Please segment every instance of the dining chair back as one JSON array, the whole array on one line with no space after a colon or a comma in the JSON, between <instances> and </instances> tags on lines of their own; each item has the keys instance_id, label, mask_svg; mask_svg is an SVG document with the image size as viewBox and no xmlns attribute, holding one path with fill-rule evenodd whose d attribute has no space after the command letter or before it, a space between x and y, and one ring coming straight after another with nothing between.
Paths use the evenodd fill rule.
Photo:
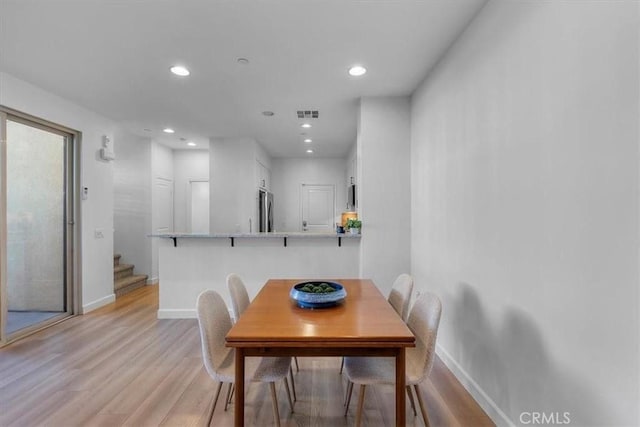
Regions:
<instances>
[{"instance_id":1,"label":"dining chair back","mask_svg":"<svg viewBox=\"0 0 640 427\"><path fill-rule=\"evenodd\" d=\"M219 369L223 364L226 359L228 359L232 349L225 346L225 338L232 325L230 317L224 301L218 293L212 290L203 291L198 297L197 302L197 314L201 339L203 361L205 368L211 377L222 382L226 382L233 381L233 378L220 378L220 373Z\"/></svg>"},{"instance_id":2,"label":"dining chair back","mask_svg":"<svg viewBox=\"0 0 640 427\"><path fill-rule=\"evenodd\" d=\"M406 361L405 366L407 391L413 408L412 385L417 396L425 426L429 426L429 421L419 385L427 378L432 368L435 356L435 347L442 309L441 301L434 293L426 292L419 296L411 310L406 324L415 336L415 347L406 349ZM379 384L395 384L395 364L393 358L361 357L346 357L345 362L345 371L348 382L345 417L347 415L354 384L360 384L360 390L356 420L356 426L360 426L362 419L362 412L366 385Z\"/></svg>"},{"instance_id":3,"label":"dining chair back","mask_svg":"<svg viewBox=\"0 0 640 427\"><path fill-rule=\"evenodd\" d=\"M388 299L389 302L395 310L401 317L405 321L406 321L413 288L414 283L413 278L411 275L405 273L399 275L394 282L390 293Z\"/></svg>"},{"instance_id":4,"label":"dining chair back","mask_svg":"<svg viewBox=\"0 0 640 427\"><path fill-rule=\"evenodd\" d=\"M212 379L219 382L212 404L212 407L207 425L210 425L223 383L229 384L225 406L225 411L232 392L232 385L235 379L235 353L233 349L226 346L226 335L232 327L231 317L223 298L216 292L212 290L204 290L197 298L196 308L201 339L203 362L205 369ZM275 422L280 427L280 420L274 381L283 379L292 413L293 405L286 376L290 369L291 357L266 357L264 358L249 358L252 364L245 369L250 375L252 381L266 382L270 384Z\"/></svg>"},{"instance_id":5,"label":"dining chair back","mask_svg":"<svg viewBox=\"0 0 640 427\"><path fill-rule=\"evenodd\" d=\"M416 338L415 347L406 349L407 365L407 376L410 384L418 384L424 381L428 376L434 363L435 355L435 349L437 334L441 317L442 307L440 299L433 293L425 292L419 297L411 311L407 320L407 325Z\"/></svg>"},{"instance_id":6,"label":"dining chair back","mask_svg":"<svg viewBox=\"0 0 640 427\"><path fill-rule=\"evenodd\" d=\"M250 303L250 299L244 283L240 276L234 273L232 273L227 276L226 281L228 289L230 293L232 305L232 310L235 321L237 321L242 313L246 310Z\"/></svg>"},{"instance_id":7,"label":"dining chair back","mask_svg":"<svg viewBox=\"0 0 640 427\"><path fill-rule=\"evenodd\" d=\"M250 299L244 283L242 279L238 274L231 273L225 278L231 299L233 316L236 322L237 322L240 317L250 304ZM292 370L290 370L291 382L294 401L297 400L296 388ZM295 364L298 371L299 371L299 366L297 358L294 357Z\"/></svg>"},{"instance_id":8,"label":"dining chair back","mask_svg":"<svg viewBox=\"0 0 640 427\"><path fill-rule=\"evenodd\" d=\"M403 273L398 276L394 282L390 293L387 300L402 319L402 320L406 322L406 318L411 298L413 287L413 278L410 274ZM340 374L342 374L344 367L344 356L341 361Z\"/></svg>"}]
</instances>

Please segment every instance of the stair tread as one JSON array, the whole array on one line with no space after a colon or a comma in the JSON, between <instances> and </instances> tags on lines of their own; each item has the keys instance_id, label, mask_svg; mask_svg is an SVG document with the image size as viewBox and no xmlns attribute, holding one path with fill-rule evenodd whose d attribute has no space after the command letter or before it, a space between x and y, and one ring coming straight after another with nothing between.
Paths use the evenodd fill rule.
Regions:
<instances>
[{"instance_id":1,"label":"stair tread","mask_svg":"<svg viewBox=\"0 0 640 427\"><path fill-rule=\"evenodd\" d=\"M117 298L130 292L141 287L146 286L147 282L147 275L137 275L126 277L130 280L121 279L120 281L116 281L114 287L114 292ZM133 280L132 277L133 277L138 280Z\"/></svg>"},{"instance_id":2,"label":"stair tread","mask_svg":"<svg viewBox=\"0 0 640 427\"><path fill-rule=\"evenodd\" d=\"M125 270L134 268L134 265L130 264L120 264L116 266L114 266L114 273L120 272Z\"/></svg>"},{"instance_id":3,"label":"stair tread","mask_svg":"<svg viewBox=\"0 0 640 427\"><path fill-rule=\"evenodd\" d=\"M124 278L120 279L114 281L114 288L117 289L127 286L140 281L146 281L148 277L147 275L131 275L133 276L128 276Z\"/></svg>"}]
</instances>

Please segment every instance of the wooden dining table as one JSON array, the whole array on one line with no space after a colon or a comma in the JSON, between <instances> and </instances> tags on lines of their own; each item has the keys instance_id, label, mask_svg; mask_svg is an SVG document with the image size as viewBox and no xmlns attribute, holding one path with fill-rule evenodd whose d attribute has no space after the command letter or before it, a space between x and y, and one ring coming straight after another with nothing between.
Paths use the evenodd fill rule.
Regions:
<instances>
[{"instance_id":1,"label":"wooden dining table","mask_svg":"<svg viewBox=\"0 0 640 427\"><path fill-rule=\"evenodd\" d=\"M367 279L326 279L342 284L347 294L341 303L333 307L312 309L299 307L288 295L294 285L308 279L269 279L226 336L226 346L235 348L235 380L236 400L234 410L235 426L244 426L244 400L245 358L257 356L266 357L295 356L380 356L395 357L396 380L395 401L396 426L404 426L406 421L405 404L405 348L415 346L415 337L373 282Z\"/></svg>"}]
</instances>

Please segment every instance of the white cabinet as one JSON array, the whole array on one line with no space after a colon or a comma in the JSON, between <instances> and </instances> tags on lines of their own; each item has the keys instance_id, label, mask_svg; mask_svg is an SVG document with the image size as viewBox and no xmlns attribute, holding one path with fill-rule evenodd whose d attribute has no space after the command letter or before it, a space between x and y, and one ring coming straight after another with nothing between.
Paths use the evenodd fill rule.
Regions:
<instances>
[{"instance_id":1,"label":"white cabinet","mask_svg":"<svg viewBox=\"0 0 640 427\"><path fill-rule=\"evenodd\" d=\"M256 160L256 168L257 184L258 188L270 190L271 178L271 170L261 163L260 161Z\"/></svg>"}]
</instances>

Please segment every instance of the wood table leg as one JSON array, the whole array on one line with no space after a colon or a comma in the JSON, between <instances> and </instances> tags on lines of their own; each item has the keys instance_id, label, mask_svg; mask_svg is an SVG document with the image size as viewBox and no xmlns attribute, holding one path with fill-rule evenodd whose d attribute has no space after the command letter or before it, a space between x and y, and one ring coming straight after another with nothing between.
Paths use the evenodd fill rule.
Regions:
<instances>
[{"instance_id":1,"label":"wood table leg","mask_svg":"<svg viewBox=\"0 0 640 427\"><path fill-rule=\"evenodd\" d=\"M406 414L405 407L406 403L405 396L406 379L405 366L405 347L400 347L396 355L396 389L395 393L396 397L396 427L404 427L406 422Z\"/></svg>"},{"instance_id":2,"label":"wood table leg","mask_svg":"<svg viewBox=\"0 0 640 427\"><path fill-rule=\"evenodd\" d=\"M244 427L244 402L245 392L244 388L245 366L244 348L238 347L235 350L235 394L234 417L234 423L235 427Z\"/></svg>"}]
</instances>

